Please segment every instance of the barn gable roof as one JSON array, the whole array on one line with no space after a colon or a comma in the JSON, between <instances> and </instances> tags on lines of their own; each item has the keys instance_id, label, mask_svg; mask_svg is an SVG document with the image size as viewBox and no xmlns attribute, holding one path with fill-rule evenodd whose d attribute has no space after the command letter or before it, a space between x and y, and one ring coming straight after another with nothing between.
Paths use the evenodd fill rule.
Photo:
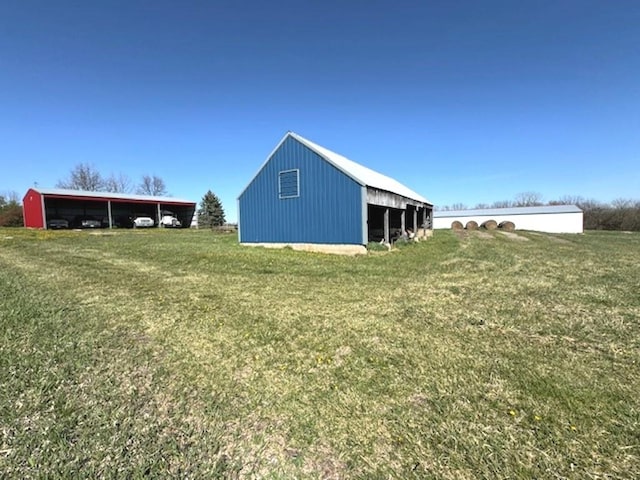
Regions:
<instances>
[{"instance_id":1,"label":"barn gable roof","mask_svg":"<svg viewBox=\"0 0 640 480\"><path fill-rule=\"evenodd\" d=\"M414 200L431 205L432 203L420 195L399 182L389 177L370 169L347 158L315 143L293 132L288 132L274 149L260 168L258 174L273 155L284 142L288 138L292 138L304 145L345 174L361 185L382 190Z\"/></svg>"}]
</instances>

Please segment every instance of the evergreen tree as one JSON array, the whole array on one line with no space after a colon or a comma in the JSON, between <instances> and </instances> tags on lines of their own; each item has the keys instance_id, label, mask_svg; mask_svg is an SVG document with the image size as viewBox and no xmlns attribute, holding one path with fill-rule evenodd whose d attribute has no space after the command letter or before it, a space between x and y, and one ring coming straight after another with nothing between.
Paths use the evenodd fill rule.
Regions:
<instances>
[{"instance_id":1,"label":"evergreen tree","mask_svg":"<svg viewBox=\"0 0 640 480\"><path fill-rule=\"evenodd\" d=\"M220 226L225 223L225 214L220 200L210 189L202 199L198 213L198 223L199 227L209 227Z\"/></svg>"}]
</instances>

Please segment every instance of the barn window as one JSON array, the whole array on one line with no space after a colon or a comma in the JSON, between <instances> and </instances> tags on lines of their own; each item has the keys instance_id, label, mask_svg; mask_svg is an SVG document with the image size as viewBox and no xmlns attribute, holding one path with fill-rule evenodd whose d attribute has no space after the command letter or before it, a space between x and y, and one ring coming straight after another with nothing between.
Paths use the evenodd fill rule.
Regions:
<instances>
[{"instance_id":1,"label":"barn window","mask_svg":"<svg viewBox=\"0 0 640 480\"><path fill-rule=\"evenodd\" d=\"M299 197L299 169L292 169L279 172L279 199L291 198Z\"/></svg>"}]
</instances>

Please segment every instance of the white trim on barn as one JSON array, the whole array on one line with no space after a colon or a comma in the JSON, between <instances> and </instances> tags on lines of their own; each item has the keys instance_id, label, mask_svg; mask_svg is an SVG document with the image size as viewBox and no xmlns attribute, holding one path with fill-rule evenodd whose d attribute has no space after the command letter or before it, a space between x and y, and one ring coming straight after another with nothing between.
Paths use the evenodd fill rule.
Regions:
<instances>
[{"instance_id":1,"label":"white trim on barn","mask_svg":"<svg viewBox=\"0 0 640 480\"><path fill-rule=\"evenodd\" d=\"M513 222L517 230L529 230L550 233L583 233L583 211L575 205L556 205L554 206L524 207L448 211L434 211L434 229L449 229L454 221L458 221L464 226L470 221L475 221L479 225L488 220L494 220L499 224L506 221Z\"/></svg>"}]
</instances>

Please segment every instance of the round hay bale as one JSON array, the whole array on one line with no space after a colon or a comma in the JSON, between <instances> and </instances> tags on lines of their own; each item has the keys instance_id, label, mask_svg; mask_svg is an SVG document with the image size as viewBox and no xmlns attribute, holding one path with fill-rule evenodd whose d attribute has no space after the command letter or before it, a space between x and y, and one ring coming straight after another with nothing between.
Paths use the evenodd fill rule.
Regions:
<instances>
[{"instance_id":1,"label":"round hay bale","mask_svg":"<svg viewBox=\"0 0 640 480\"><path fill-rule=\"evenodd\" d=\"M497 222L496 221L491 219L492 220L488 220L482 223L481 227L487 230L495 230L498 226Z\"/></svg>"},{"instance_id":2,"label":"round hay bale","mask_svg":"<svg viewBox=\"0 0 640 480\"><path fill-rule=\"evenodd\" d=\"M501 229L510 232L515 230L515 225L513 222L509 221L503 221L497 226Z\"/></svg>"},{"instance_id":3,"label":"round hay bale","mask_svg":"<svg viewBox=\"0 0 640 480\"><path fill-rule=\"evenodd\" d=\"M468 230L477 230L478 228L478 223L475 221L472 220L467 222L465 228Z\"/></svg>"},{"instance_id":4,"label":"round hay bale","mask_svg":"<svg viewBox=\"0 0 640 480\"><path fill-rule=\"evenodd\" d=\"M453 223L452 221L451 228L453 230L462 230L464 227L462 223L458 221L454 221Z\"/></svg>"}]
</instances>

